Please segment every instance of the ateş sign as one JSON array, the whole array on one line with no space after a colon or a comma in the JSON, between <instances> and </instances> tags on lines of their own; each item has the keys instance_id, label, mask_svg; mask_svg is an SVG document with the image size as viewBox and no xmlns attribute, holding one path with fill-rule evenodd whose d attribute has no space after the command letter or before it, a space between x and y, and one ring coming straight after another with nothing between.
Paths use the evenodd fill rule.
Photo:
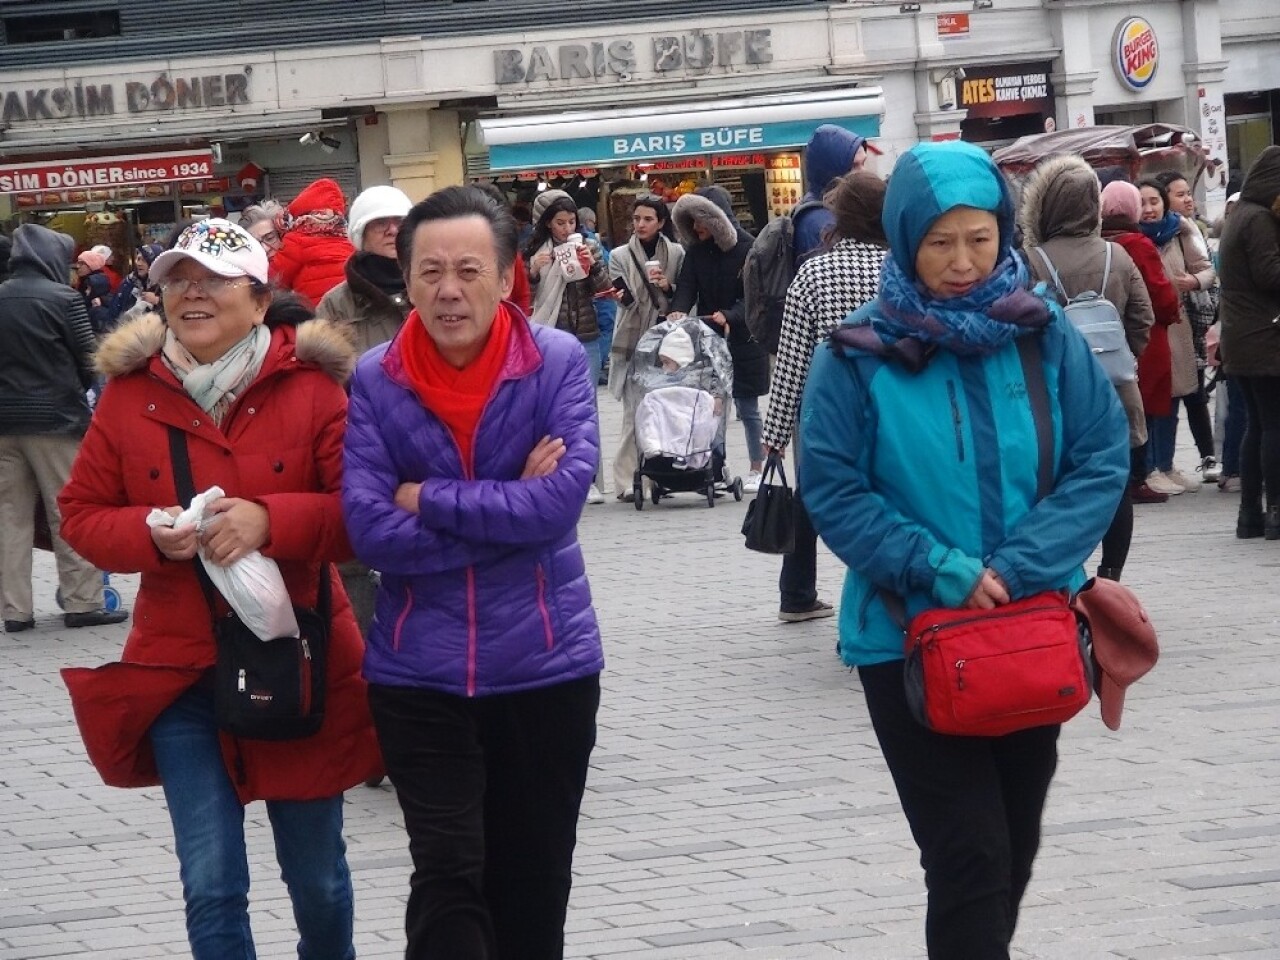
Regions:
<instances>
[{"instance_id":1,"label":"ate\u015f sign","mask_svg":"<svg viewBox=\"0 0 1280 960\"><path fill-rule=\"evenodd\" d=\"M1140 17L1129 17L1120 23L1117 29L1114 42L1114 67L1121 82L1131 90L1139 91L1148 86L1154 78L1158 66L1159 50L1155 31L1148 21Z\"/></svg>"},{"instance_id":2,"label":"ate\u015f sign","mask_svg":"<svg viewBox=\"0 0 1280 960\"><path fill-rule=\"evenodd\" d=\"M966 76L960 86L960 107L967 109L969 118L989 118L1050 112L1052 108L1052 92L1048 78L1048 63L1029 63L989 67L966 67Z\"/></svg>"},{"instance_id":3,"label":"ate\u015f sign","mask_svg":"<svg viewBox=\"0 0 1280 960\"><path fill-rule=\"evenodd\" d=\"M0 193L21 193L78 188L106 187L210 179L214 164L211 150L185 151L71 160L57 163L47 161L21 164L0 164Z\"/></svg>"}]
</instances>

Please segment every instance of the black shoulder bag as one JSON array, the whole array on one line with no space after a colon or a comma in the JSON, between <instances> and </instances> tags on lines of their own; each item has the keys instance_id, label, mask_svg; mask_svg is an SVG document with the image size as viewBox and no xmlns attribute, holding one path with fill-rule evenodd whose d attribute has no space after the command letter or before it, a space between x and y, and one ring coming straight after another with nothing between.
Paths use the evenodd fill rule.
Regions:
<instances>
[{"instance_id":1,"label":"black shoulder bag","mask_svg":"<svg viewBox=\"0 0 1280 960\"><path fill-rule=\"evenodd\" d=\"M231 611L219 615L216 589L198 557L192 560L211 615L217 651L214 674L215 716L219 728L243 739L278 741L306 738L320 731L324 718L331 615L330 564L321 565L316 609L293 606L301 635L262 641ZM170 452L178 496L182 503L189 503L195 494L186 437L181 428L169 427Z\"/></svg>"}]
</instances>

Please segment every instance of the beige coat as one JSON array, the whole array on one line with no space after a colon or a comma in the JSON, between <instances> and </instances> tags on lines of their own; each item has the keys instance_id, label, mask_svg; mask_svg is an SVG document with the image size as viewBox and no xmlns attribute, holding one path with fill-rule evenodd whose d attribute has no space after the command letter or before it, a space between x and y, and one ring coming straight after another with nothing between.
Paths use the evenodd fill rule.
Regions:
<instances>
[{"instance_id":1,"label":"beige coat","mask_svg":"<svg viewBox=\"0 0 1280 960\"><path fill-rule=\"evenodd\" d=\"M1195 223L1182 217L1178 236L1160 248L1161 259L1170 281L1175 283L1178 276L1188 273L1197 279L1200 289L1209 289L1217 276L1204 248L1204 242ZM1180 397L1195 393L1199 388L1199 382L1192 330L1183 307L1183 321L1168 328L1172 368L1172 397Z\"/></svg>"}]
</instances>

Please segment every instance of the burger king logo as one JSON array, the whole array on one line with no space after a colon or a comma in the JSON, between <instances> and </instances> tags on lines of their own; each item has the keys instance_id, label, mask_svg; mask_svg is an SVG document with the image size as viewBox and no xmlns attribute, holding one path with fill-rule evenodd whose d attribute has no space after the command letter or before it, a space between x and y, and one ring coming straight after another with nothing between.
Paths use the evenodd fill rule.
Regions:
<instances>
[{"instance_id":1,"label":"burger king logo","mask_svg":"<svg viewBox=\"0 0 1280 960\"><path fill-rule=\"evenodd\" d=\"M1114 50L1116 71L1122 82L1131 89L1136 91L1145 88L1155 76L1159 58L1158 43L1154 29L1148 21L1140 17L1131 17L1124 20L1117 29Z\"/></svg>"}]
</instances>

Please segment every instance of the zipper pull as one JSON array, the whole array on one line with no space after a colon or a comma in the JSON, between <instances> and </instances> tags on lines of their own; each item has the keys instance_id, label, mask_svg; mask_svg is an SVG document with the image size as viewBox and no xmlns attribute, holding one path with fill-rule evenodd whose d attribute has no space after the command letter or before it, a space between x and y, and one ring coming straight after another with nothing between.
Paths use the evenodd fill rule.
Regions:
<instances>
[{"instance_id":1,"label":"zipper pull","mask_svg":"<svg viewBox=\"0 0 1280 960\"><path fill-rule=\"evenodd\" d=\"M967 661L962 659L956 662L955 667L957 674L957 681L958 689L962 690L965 689L965 685L963 675L963 670Z\"/></svg>"},{"instance_id":2,"label":"zipper pull","mask_svg":"<svg viewBox=\"0 0 1280 960\"><path fill-rule=\"evenodd\" d=\"M309 661L312 659L308 641L305 637L300 637L301 645L303 653L305 659Z\"/></svg>"},{"instance_id":3,"label":"zipper pull","mask_svg":"<svg viewBox=\"0 0 1280 960\"><path fill-rule=\"evenodd\" d=\"M246 670L241 668L238 672L238 678L237 689L239 693L245 693L246 689Z\"/></svg>"}]
</instances>

